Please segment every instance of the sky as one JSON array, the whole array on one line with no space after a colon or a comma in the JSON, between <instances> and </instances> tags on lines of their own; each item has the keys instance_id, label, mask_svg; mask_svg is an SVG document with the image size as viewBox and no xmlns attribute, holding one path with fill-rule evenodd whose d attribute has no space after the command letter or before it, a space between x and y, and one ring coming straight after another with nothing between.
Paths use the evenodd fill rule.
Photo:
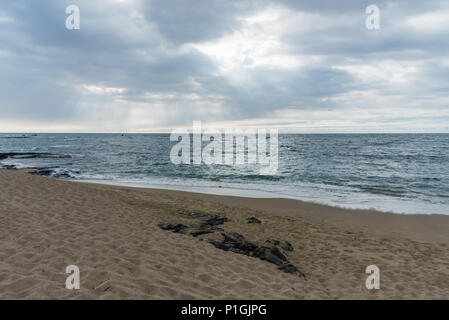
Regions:
<instances>
[{"instance_id":1,"label":"sky","mask_svg":"<svg viewBox=\"0 0 449 320\"><path fill-rule=\"evenodd\" d=\"M258 1L237 0L74 0L34 1L17 0L0 2L0 132L169 132L175 128L191 128L193 120L201 120L204 127L276 128L283 132L313 133L424 132L449 132L449 1L384 0ZM74 4L80 9L80 29L70 30L66 29L66 8ZM371 30L366 27L367 14L365 10L370 4L379 7L379 29Z\"/></svg>"}]
</instances>

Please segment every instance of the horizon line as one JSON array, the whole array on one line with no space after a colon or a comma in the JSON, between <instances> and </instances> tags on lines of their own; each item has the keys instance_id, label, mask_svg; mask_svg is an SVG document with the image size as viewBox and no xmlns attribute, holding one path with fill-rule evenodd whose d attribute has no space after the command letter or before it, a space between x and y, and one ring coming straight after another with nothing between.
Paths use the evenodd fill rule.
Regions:
<instances>
[{"instance_id":1,"label":"horizon line","mask_svg":"<svg viewBox=\"0 0 449 320\"><path fill-rule=\"evenodd\" d=\"M0 132L0 134L23 134L21 135L28 134L107 134L128 135L151 134L171 134L171 132L35 132L32 131L28 132ZM279 134L339 134L449 134L449 130L448 132L279 132ZM20 136L16 138L21 138Z\"/></svg>"}]
</instances>

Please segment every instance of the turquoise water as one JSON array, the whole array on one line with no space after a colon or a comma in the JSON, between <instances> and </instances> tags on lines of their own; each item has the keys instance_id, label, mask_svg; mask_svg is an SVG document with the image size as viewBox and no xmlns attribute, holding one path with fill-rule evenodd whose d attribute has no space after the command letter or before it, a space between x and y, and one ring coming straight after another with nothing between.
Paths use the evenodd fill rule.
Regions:
<instances>
[{"instance_id":1,"label":"turquoise water","mask_svg":"<svg viewBox=\"0 0 449 320\"><path fill-rule=\"evenodd\" d=\"M122 136L118 134L41 134L23 139L9 138L20 134L0 134L0 152L43 152L70 155L72 158L47 158L17 159L11 158L1 161L5 164L13 164L20 167L51 167L58 173L67 173L72 179L101 181L117 183L131 183L139 185L155 185L192 190L234 190L234 194L250 195L257 192L278 197L287 197L352 208L369 208L400 213L449 214L449 134L325 134L309 135L293 134L279 135L279 172L273 176L260 175L258 166L252 165L235 166L219 165L175 165L170 162L170 150L175 143L170 141L168 134L129 134Z\"/></svg>"}]
</instances>

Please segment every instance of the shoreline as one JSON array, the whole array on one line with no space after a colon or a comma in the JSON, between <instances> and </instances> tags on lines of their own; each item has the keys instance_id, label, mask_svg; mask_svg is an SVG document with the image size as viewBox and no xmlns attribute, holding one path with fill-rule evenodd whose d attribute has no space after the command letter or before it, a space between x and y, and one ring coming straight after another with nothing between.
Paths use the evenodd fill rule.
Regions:
<instances>
[{"instance_id":1,"label":"shoreline","mask_svg":"<svg viewBox=\"0 0 449 320\"><path fill-rule=\"evenodd\" d=\"M77 170L74 174L67 168L62 169L49 167L29 167L12 161L7 163L3 166L23 170L36 170L41 171L38 175L79 182L143 188L151 188L230 196L240 196L254 198L274 198L291 199L349 210L365 210L389 213L413 215L425 214L436 215L449 215L447 207L441 203L432 201L425 201L419 198L397 197L376 192L372 193L361 190L346 190L344 186L340 186L336 189L330 188L324 188L320 185L307 185L256 183L252 182L244 183L240 181L235 182L223 181L218 182L198 180L183 181L173 178L166 180L160 177L150 178L151 182L131 178L120 178L111 176L102 178L97 176L96 178L81 174ZM17 154L36 156L43 155L43 157L60 158L71 158L69 154L21 152ZM8 159L8 153L0 154L0 158Z\"/></svg>"},{"instance_id":2,"label":"shoreline","mask_svg":"<svg viewBox=\"0 0 449 320\"><path fill-rule=\"evenodd\" d=\"M97 180L93 181L83 180L62 180L64 181L122 188L151 190L153 192L165 192L200 200L212 201L222 204L232 203L238 206L245 207L278 216L307 218L316 221L324 221L338 225L353 226L357 228L362 228L366 231L381 234L396 233L405 234L409 237L422 241L442 241L449 244L449 234L445 235L449 229L449 215L440 214L412 213L402 213L382 211L371 209L348 208L292 198L276 197L255 197L251 195L244 195L226 194L207 192L208 188L192 187L199 190L192 191L182 187L176 189L164 186L150 185L139 185L132 183L117 183ZM406 227L400 226L406 219L408 223ZM230 193L234 193L235 189L229 189ZM428 220L432 220L429 226Z\"/></svg>"},{"instance_id":3,"label":"shoreline","mask_svg":"<svg viewBox=\"0 0 449 320\"><path fill-rule=\"evenodd\" d=\"M449 217L441 215L399 215L366 210L350 210L286 199L250 198L201 194L188 192L71 182L28 174L28 170L6 170L0 170L0 212L2 242L0 256L0 299L268 299L449 299ZM222 233L229 235L237 233L256 246L271 248L277 241L291 244L291 251L279 246L280 251L292 265L305 274L307 279L279 270L276 265L247 254L221 250L209 241L221 241ZM184 224L191 230L197 230L198 222L191 214L199 213L227 218L217 226L223 230L197 236L181 232L176 233L159 227L164 224ZM81 273L81 290L65 290L65 267L71 264L79 266ZM365 288L365 267L374 264L381 269L381 289L372 291ZM262 223L248 223L251 217L257 218Z\"/></svg>"}]
</instances>

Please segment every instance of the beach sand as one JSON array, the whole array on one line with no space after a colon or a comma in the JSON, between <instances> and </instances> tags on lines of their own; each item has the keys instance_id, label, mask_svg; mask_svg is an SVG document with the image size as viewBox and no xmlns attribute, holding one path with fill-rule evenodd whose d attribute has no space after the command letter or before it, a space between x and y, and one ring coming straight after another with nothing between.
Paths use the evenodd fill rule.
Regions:
<instances>
[{"instance_id":1,"label":"beach sand","mask_svg":"<svg viewBox=\"0 0 449 320\"><path fill-rule=\"evenodd\" d=\"M435 215L402 215L363 210L349 210L285 199L258 199L208 195L176 191L123 187L62 181L31 175L25 170L0 170L0 299L315 299L405 299L426 298L449 299L449 216ZM276 265L256 258L228 251L219 250L205 240L216 237L220 233L198 237L162 230L157 224L165 222L195 225L195 221L179 211L213 213L231 220L219 226L227 232L236 232L259 246L267 245L267 240L289 241L294 251L282 251L291 263L307 275L307 279L279 270ZM80 268L81 290L65 289L66 267L73 264ZM380 268L380 290L367 290L365 268L373 264ZM259 224L246 223L248 217L255 217L263 222Z\"/></svg>"}]
</instances>

